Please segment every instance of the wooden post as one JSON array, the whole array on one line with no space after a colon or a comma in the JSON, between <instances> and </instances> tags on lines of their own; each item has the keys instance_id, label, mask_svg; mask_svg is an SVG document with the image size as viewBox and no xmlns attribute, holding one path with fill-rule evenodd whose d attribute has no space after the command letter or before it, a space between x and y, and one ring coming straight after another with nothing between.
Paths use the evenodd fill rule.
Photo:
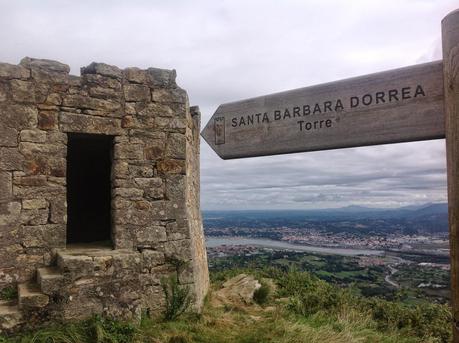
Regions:
<instances>
[{"instance_id":1,"label":"wooden post","mask_svg":"<svg viewBox=\"0 0 459 343\"><path fill-rule=\"evenodd\" d=\"M445 123L448 185L448 200L449 222L451 269L451 303L453 315L453 342L459 343L459 9L447 15L442 21L443 70L444 84Z\"/></svg>"}]
</instances>

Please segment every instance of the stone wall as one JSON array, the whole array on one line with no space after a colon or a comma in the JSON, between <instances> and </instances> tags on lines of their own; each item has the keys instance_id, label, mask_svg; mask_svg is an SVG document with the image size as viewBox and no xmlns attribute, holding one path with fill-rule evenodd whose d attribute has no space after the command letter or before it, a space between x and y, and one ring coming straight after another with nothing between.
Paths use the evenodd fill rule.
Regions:
<instances>
[{"instance_id":1,"label":"stone wall","mask_svg":"<svg viewBox=\"0 0 459 343\"><path fill-rule=\"evenodd\" d=\"M100 312L111 306L111 314L127 310L133 312L161 304L159 277L176 272L169 262L175 259L186 261L186 268L180 271L179 282L190 285L195 294L196 306L199 310L208 288L208 273L199 201L199 127L200 115L196 107L190 111L186 92L177 86L175 70L128 68L123 70L103 63L93 63L81 69L81 77L69 75L69 66L54 61L24 58L19 65L0 64L0 289L36 280L38 268L57 266L64 276L65 284L47 292L59 299L59 305L51 300L46 307L50 313L65 313L75 309L68 305L83 286L91 296L86 296L78 301L93 303L92 312ZM112 240L116 252L88 252L90 260L76 259L73 267L67 261L58 261L59 254L66 256L66 165L67 133L90 133L114 136L112 178ZM116 281L119 287L115 295L110 293L110 285ZM106 256L102 268L97 257ZM137 303L135 311L129 308L130 304ZM114 260L120 261L116 268L112 268ZM115 281L111 273L119 273ZM125 299L120 303L112 298ZM84 251L77 256L86 256Z\"/></svg>"}]
</instances>

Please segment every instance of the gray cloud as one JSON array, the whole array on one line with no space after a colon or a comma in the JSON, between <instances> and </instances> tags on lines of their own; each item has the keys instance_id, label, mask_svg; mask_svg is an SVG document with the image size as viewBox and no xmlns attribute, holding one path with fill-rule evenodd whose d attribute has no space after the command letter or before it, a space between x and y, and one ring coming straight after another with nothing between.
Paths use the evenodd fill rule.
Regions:
<instances>
[{"instance_id":1,"label":"gray cloud","mask_svg":"<svg viewBox=\"0 0 459 343\"><path fill-rule=\"evenodd\" d=\"M100 61L121 66L177 68L179 84L188 91L191 103L201 105L203 126L220 103L390 69L441 58L440 21L451 10L457 7L457 0L444 0L312 1L289 0L219 1L206 0L188 1L74 1L68 0L14 1L0 0L0 61L15 63L25 56L56 59L69 64L74 74L79 74L79 68L93 61ZM445 162L444 141L433 141L227 161L222 161L202 141L202 208L307 208L344 206L352 203L373 206L391 206L446 200Z\"/></svg>"}]
</instances>

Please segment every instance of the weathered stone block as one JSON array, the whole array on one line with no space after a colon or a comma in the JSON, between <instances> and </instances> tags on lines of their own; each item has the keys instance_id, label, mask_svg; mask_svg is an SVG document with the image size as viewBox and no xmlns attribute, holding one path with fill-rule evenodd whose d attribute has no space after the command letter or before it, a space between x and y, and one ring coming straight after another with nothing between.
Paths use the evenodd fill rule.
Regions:
<instances>
[{"instance_id":1,"label":"weathered stone block","mask_svg":"<svg viewBox=\"0 0 459 343\"><path fill-rule=\"evenodd\" d=\"M167 141L166 150L166 156L171 158L178 159L185 159L186 155L186 142L185 135L180 133L170 133Z\"/></svg>"},{"instance_id":2,"label":"weathered stone block","mask_svg":"<svg viewBox=\"0 0 459 343\"><path fill-rule=\"evenodd\" d=\"M135 178L134 180L137 185L141 188L143 189L150 188L159 188L163 186L163 182L161 178L157 177L152 177L154 178Z\"/></svg>"},{"instance_id":3,"label":"weathered stone block","mask_svg":"<svg viewBox=\"0 0 459 343\"><path fill-rule=\"evenodd\" d=\"M139 116L160 117L173 117L175 114L171 107L169 105L157 103L145 102L147 103L138 103L135 108L136 108L136 112Z\"/></svg>"},{"instance_id":4,"label":"weathered stone block","mask_svg":"<svg viewBox=\"0 0 459 343\"><path fill-rule=\"evenodd\" d=\"M113 264L118 273L118 274L124 270L126 271L128 275L134 272L142 272L143 261L140 254L135 253L131 251L120 251L117 253L113 254Z\"/></svg>"},{"instance_id":5,"label":"weathered stone block","mask_svg":"<svg viewBox=\"0 0 459 343\"><path fill-rule=\"evenodd\" d=\"M183 219L177 219L176 221L172 222L166 224L166 231L168 240L179 240L186 239L190 238L190 230L188 226L188 221Z\"/></svg>"},{"instance_id":6,"label":"weathered stone block","mask_svg":"<svg viewBox=\"0 0 459 343\"><path fill-rule=\"evenodd\" d=\"M166 159L158 162L157 166L158 172L165 174L185 174L185 161L181 160Z\"/></svg>"},{"instance_id":7,"label":"weathered stone block","mask_svg":"<svg viewBox=\"0 0 459 343\"><path fill-rule=\"evenodd\" d=\"M118 101L101 99L82 95L68 95L63 98L63 105L67 107L72 107L82 109L88 109L97 110L101 112L99 113L107 112L114 116L113 113L121 110L121 105ZM115 116L121 117L121 112Z\"/></svg>"},{"instance_id":8,"label":"weathered stone block","mask_svg":"<svg viewBox=\"0 0 459 343\"><path fill-rule=\"evenodd\" d=\"M170 200L165 203L165 218L170 220L175 219L185 219L187 216L186 207L184 202Z\"/></svg>"},{"instance_id":9,"label":"weathered stone block","mask_svg":"<svg viewBox=\"0 0 459 343\"><path fill-rule=\"evenodd\" d=\"M40 111L38 117L38 128L42 129L43 130L56 130L58 127L58 113L54 111Z\"/></svg>"},{"instance_id":10,"label":"weathered stone block","mask_svg":"<svg viewBox=\"0 0 459 343\"><path fill-rule=\"evenodd\" d=\"M59 116L59 124L61 131L66 132L78 132L98 134L103 134L112 135L123 134L123 130L121 127L121 119L96 117L79 114L68 113L66 112L61 112Z\"/></svg>"},{"instance_id":11,"label":"weathered stone block","mask_svg":"<svg viewBox=\"0 0 459 343\"><path fill-rule=\"evenodd\" d=\"M157 68L147 68L148 76L149 76L148 80L151 85L155 87L159 87L172 88L177 87L176 82L176 71L174 70L169 70Z\"/></svg>"},{"instance_id":12,"label":"weathered stone block","mask_svg":"<svg viewBox=\"0 0 459 343\"><path fill-rule=\"evenodd\" d=\"M113 163L113 174L115 178L125 178L129 176L129 166L128 162L121 160L114 160Z\"/></svg>"},{"instance_id":13,"label":"weathered stone block","mask_svg":"<svg viewBox=\"0 0 459 343\"><path fill-rule=\"evenodd\" d=\"M132 208L125 209L121 209L116 212L115 219L116 224L127 224L139 226L143 226L150 225L152 221L166 218L165 217L165 206L164 202L160 201L151 202L145 201L137 201Z\"/></svg>"},{"instance_id":14,"label":"weathered stone block","mask_svg":"<svg viewBox=\"0 0 459 343\"><path fill-rule=\"evenodd\" d=\"M149 249L145 249L142 251L142 255L144 260L144 266L148 268L149 268L165 264L165 256L163 252L153 250Z\"/></svg>"},{"instance_id":15,"label":"weathered stone block","mask_svg":"<svg viewBox=\"0 0 459 343\"><path fill-rule=\"evenodd\" d=\"M19 145L19 151L26 157L31 157L42 154L48 155L54 158L59 157L66 157L66 147L63 145L59 145L43 143L21 142Z\"/></svg>"},{"instance_id":16,"label":"weathered stone block","mask_svg":"<svg viewBox=\"0 0 459 343\"><path fill-rule=\"evenodd\" d=\"M14 185L29 186L43 186L47 185L47 180L46 176L42 175L37 176L33 176L17 175L15 173L13 180Z\"/></svg>"},{"instance_id":17,"label":"weathered stone block","mask_svg":"<svg viewBox=\"0 0 459 343\"><path fill-rule=\"evenodd\" d=\"M151 164L145 165L134 165L130 164L128 168L129 170L130 175L134 177L153 177L154 173L154 170L152 165Z\"/></svg>"},{"instance_id":18,"label":"weathered stone block","mask_svg":"<svg viewBox=\"0 0 459 343\"><path fill-rule=\"evenodd\" d=\"M129 130L129 136L132 143L135 139L135 141L144 142L145 144L151 142L152 140L155 144L155 145L161 141L164 141L166 138L166 133L161 131L153 131L146 128L141 128L143 129L133 129Z\"/></svg>"},{"instance_id":19,"label":"weathered stone block","mask_svg":"<svg viewBox=\"0 0 459 343\"><path fill-rule=\"evenodd\" d=\"M36 225L30 226L24 225L20 227L19 234L24 245L26 248L41 247L60 247L65 245L65 226L58 225L54 224L49 224L45 225Z\"/></svg>"},{"instance_id":20,"label":"weathered stone block","mask_svg":"<svg viewBox=\"0 0 459 343\"><path fill-rule=\"evenodd\" d=\"M51 185L39 186L27 186L13 185L13 195L17 197L33 198L42 196L45 197L51 197L65 193L65 187L59 185L49 184Z\"/></svg>"},{"instance_id":21,"label":"weathered stone block","mask_svg":"<svg viewBox=\"0 0 459 343\"><path fill-rule=\"evenodd\" d=\"M104 99L110 99L117 100L117 101L121 100L121 95L119 92L112 88L107 88L99 86L89 87L89 95L92 97Z\"/></svg>"},{"instance_id":22,"label":"weathered stone block","mask_svg":"<svg viewBox=\"0 0 459 343\"><path fill-rule=\"evenodd\" d=\"M32 82L28 81L16 80L12 80L11 83L11 88L13 100L17 102L24 103L35 103L35 90L34 85Z\"/></svg>"},{"instance_id":23,"label":"weathered stone block","mask_svg":"<svg viewBox=\"0 0 459 343\"><path fill-rule=\"evenodd\" d=\"M177 258L183 261L188 261L192 258L191 253L191 241L188 239L182 239L184 240L170 241L166 242L165 245L165 252L166 258Z\"/></svg>"},{"instance_id":24,"label":"weathered stone block","mask_svg":"<svg viewBox=\"0 0 459 343\"><path fill-rule=\"evenodd\" d=\"M52 132L48 131L47 134L47 142L50 143L58 143L67 145L68 137L66 133L53 131Z\"/></svg>"},{"instance_id":25,"label":"weathered stone block","mask_svg":"<svg viewBox=\"0 0 459 343\"><path fill-rule=\"evenodd\" d=\"M36 175L40 174L44 175L61 176L65 176L66 160L63 158L56 158L45 155L30 155L24 162L24 173L27 175Z\"/></svg>"},{"instance_id":26,"label":"weathered stone block","mask_svg":"<svg viewBox=\"0 0 459 343\"><path fill-rule=\"evenodd\" d=\"M185 200L186 175L168 175L166 178L166 195L167 199L177 202L182 202L182 204Z\"/></svg>"},{"instance_id":27,"label":"weathered stone block","mask_svg":"<svg viewBox=\"0 0 459 343\"><path fill-rule=\"evenodd\" d=\"M128 208L133 206L132 201L131 201L120 196L115 196L112 202L112 207L115 209L128 209Z\"/></svg>"},{"instance_id":28,"label":"weathered stone block","mask_svg":"<svg viewBox=\"0 0 459 343\"><path fill-rule=\"evenodd\" d=\"M81 84L92 86L96 85L103 88L110 88L117 91L121 91L121 83L119 79L114 78L97 74L83 74L81 78L78 78L78 82L76 85L79 89L81 86Z\"/></svg>"},{"instance_id":29,"label":"weathered stone block","mask_svg":"<svg viewBox=\"0 0 459 343\"><path fill-rule=\"evenodd\" d=\"M166 242L167 239L165 227L161 226L148 226L146 227L138 228L136 231L135 236L138 245L143 247L148 246L154 246L160 242Z\"/></svg>"},{"instance_id":30,"label":"weathered stone block","mask_svg":"<svg viewBox=\"0 0 459 343\"><path fill-rule=\"evenodd\" d=\"M73 279L80 277L88 277L93 275L94 271L94 262L92 257L85 255L76 255L66 254L65 251L59 251L57 254L57 265L62 271Z\"/></svg>"},{"instance_id":31,"label":"weathered stone block","mask_svg":"<svg viewBox=\"0 0 459 343\"><path fill-rule=\"evenodd\" d=\"M2 171L0 171L0 201L2 201L9 200L12 196L12 177L11 173Z\"/></svg>"},{"instance_id":32,"label":"weathered stone block","mask_svg":"<svg viewBox=\"0 0 459 343\"><path fill-rule=\"evenodd\" d=\"M124 92L125 100L128 101L146 101L150 100L150 90L148 86L137 84L125 84L124 87Z\"/></svg>"},{"instance_id":33,"label":"weathered stone block","mask_svg":"<svg viewBox=\"0 0 459 343\"><path fill-rule=\"evenodd\" d=\"M10 63L0 63L0 78L9 79L28 79L30 76L30 71L22 66L18 65L8 64Z\"/></svg>"},{"instance_id":34,"label":"weathered stone block","mask_svg":"<svg viewBox=\"0 0 459 343\"><path fill-rule=\"evenodd\" d=\"M22 130L20 133L20 140L23 142L27 142L42 143L46 142L47 136L46 131L44 131L37 129L32 130L28 129L26 130Z\"/></svg>"},{"instance_id":35,"label":"weathered stone block","mask_svg":"<svg viewBox=\"0 0 459 343\"><path fill-rule=\"evenodd\" d=\"M6 126L0 122L0 146L7 147L14 147L18 146L18 132L16 129L12 128Z\"/></svg>"},{"instance_id":36,"label":"weathered stone block","mask_svg":"<svg viewBox=\"0 0 459 343\"><path fill-rule=\"evenodd\" d=\"M48 202L44 199L39 199L41 198L37 199L23 199L22 202L22 208L26 210L39 209L44 209L48 208Z\"/></svg>"},{"instance_id":37,"label":"weathered stone block","mask_svg":"<svg viewBox=\"0 0 459 343\"><path fill-rule=\"evenodd\" d=\"M142 199L144 191L142 189L134 188L116 188L113 194L116 198L116 196L133 200L138 200Z\"/></svg>"},{"instance_id":38,"label":"weathered stone block","mask_svg":"<svg viewBox=\"0 0 459 343\"><path fill-rule=\"evenodd\" d=\"M168 104L169 103L184 103L188 101L187 95L185 91L181 89L177 88L178 89L154 89L152 92L152 101L160 103Z\"/></svg>"},{"instance_id":39,"label":"weathered stone block","mask_svg":"<svg viewBox=\"0 0 459 343\"><path fill-rule=\"evenodd\" d=\"M50 213L49 220L51 223L60 224L65 224L67 221L67 202L65 197L61 196L59 197L53 197L50 201Z\"/></svg>"},{"instance_id":40,"label":"weathered stone block","mask_svg":"<svg viewBox=\"0 0 459 343\"><path fill-rule=\"evenodd\" d=\"M139 69L140 68L132 67L131 68L127 68L123 70L123 74L126 80L133 83L141 83L139 84L146 83L149 79L149 75L148 71Z\"/></svg>"},{"instance_id":41,"label":"weathered stone block","mask_svg":"<svg viewBox=\"0 0 459 343\"><path fill-rule=\"evenodd\" d=\"M28 210L24 209L21 211L20 222L25 225L43 225L47 223L49 215L49 211L46 207L46 209L38 209Z\"/></svg>"},{"instance_id":42,"label":"weathered stone block","mask_svg":"<svg viewBox=\"0 0 459 343\"><path fill-rule=\"evenodd\" d=\"M156 160L162 158L165 150L164 143L165 142L161 141L157 140L158 141L153 141L149 142L147 146L144 148L145 158L147 160Z\"/></svg>"},{"instance_id":43,"label":"weathered stone block","mask_svg":"<svg viewBox=\"0 0 459 343\"><path fill-rule=\"evenodd\" d=\"M9 171L16 170L22 170L24 158L19 152L17 148L4 148L0 147L0 169Z\"/></svg>"},{"instance_id":44,"label":"weathered stone block","mask_svg":"<svg viewBox=\"0 0 459 343\"><path fill-rule=\"evenodd\" d=\"M124 110L127 115L135 115L136 113L135 102L126 102L125 104L125 108Z\"/></svg>"},{"instance_id":45,"label":"weathered stone block","mask_svg":"<svg viewBox=\"0 0 459 343\"><path fill-rule=\"evenodd\" d=\"M18 130L28 128L33 128L37 126L38 119L37 121L38 112L35 106L27 105L16 104L12 105L6 105L0 107L0 116L1 120L4 125Z\"/></svg>"},{"instance_id":46,"label":"weathered stone block","mask_svg":"<svg viewBox=\"0 0 459 343\"><path fill-rule=\"evenodd\" d=\"M140 144L118 143L120 144L115 144L114 151L114 158L117 159L124 159L143 160L144 156L143 150L143 146L144 145Z\"/></svg>"},{"instance_id":47,"label":"weathered stone block","mask_svg":"<svg viewBox=\"0 0 459 343\"><path fill-rule=\"evenodd\" d=\"M46 59L40 59L25 57L20 61L20 65L23 66L34 69L39 69L53 73L57 73L68 74L70 71L70 67L67 65L57 61Z\"/></svg>"},{"instance_id":48,"label":"weathered stone block","mask_svg":"<svg viewBox=\"0 0 459 343\"><path fill-rule=\"evenodd\" d=\"M22 66L20 65L14 65L6 63L0 63L0 78L11 79L26 79L30 77L30 71Z\"/></svg>"},{"instance_id":49,"label":"weathered stone block","mask_svg":"<svg viewBox=\"0 0 459 343\"><path fill-rule=\"evenodd\" d=\"M7 198L6 202L5 200L0 200L0 226L11 225L19 221L19 218L21 210L21 203L16 201L9 202ZM0 188L2 184L3 183L0 183ZM1 178L1 173L0 176Z\"/></svg>"},{"instance_id":50,"label":"weathered stone block","mask_svg":"<svg viewBox=\"0 0 459 343\"><path fill-rule=\"evenodd\" d=\"M48 94L46 100L46 104L53 105L57 106L62 104L62 98L60 94L56 93L50 93L52 94Z\"/></svg>"},{"instance_id":51,"label":"weathered stone block","mask_svg":"<svg viewBox=\"0 0 459 343\"><path fill-rule=\"evenodd\" d=\"M86 67L82 67L81 69L81 73L82 75L87 74L97 74L118 79L121 79L122 75L122 71L118 67L110 65L104 63L100 63L92 62L91 64Z\"/></svg>"},{"instance_id":52,"label":"weathered stone block","mask_svg":"<svg viewBox=\"0 0 459 343\"><path fill-rule=\"evenodd\" d=\"M144 196L147 198L151 199L155 199L155 200L164 198L164 184L161 178L156 177L154 178L135 178L134 180L137 185L144 190Z\"/></svg>"},{"instance_id":53,"label":"weathered stone block","mask_svg":"<svg viewBox=\"0 0 459 343\"><path fill-rule=\"evenodd\" d=\"M183 130L186 129L186 119L182 118L172 118L164 127L171 129L179 130Z\"/></svg>"}]
</instances>

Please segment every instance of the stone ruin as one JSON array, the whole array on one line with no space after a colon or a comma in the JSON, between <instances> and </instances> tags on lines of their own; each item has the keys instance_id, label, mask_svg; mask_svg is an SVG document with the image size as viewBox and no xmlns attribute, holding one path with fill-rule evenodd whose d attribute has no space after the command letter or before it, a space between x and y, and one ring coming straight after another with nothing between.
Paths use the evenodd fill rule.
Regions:
<instances>
[{"instance_id":1,"label":"stone ruin","mask_svg":"<svg viewBox=\"0 0 459 343\"><path fill-rule=\"evenodd\" d=\"M198 107L189 107L187 93L175 83L175 70L127 68L123 70L103 63L93 63L81 69L81 77L69 75L70 66L50 60L24 58L19 65L0 64L0 289L9 299L0 301L0 332L52 321L82 319L97 313L125 319L137 319L142 312L157 314L164 308L164 296L161 286L161 278L170 275L178 277L179 283L190 287L196 311L200 309L209 285L207 263L199 200L199 147L200 115Z\"/></svg>"}]
</instances>

